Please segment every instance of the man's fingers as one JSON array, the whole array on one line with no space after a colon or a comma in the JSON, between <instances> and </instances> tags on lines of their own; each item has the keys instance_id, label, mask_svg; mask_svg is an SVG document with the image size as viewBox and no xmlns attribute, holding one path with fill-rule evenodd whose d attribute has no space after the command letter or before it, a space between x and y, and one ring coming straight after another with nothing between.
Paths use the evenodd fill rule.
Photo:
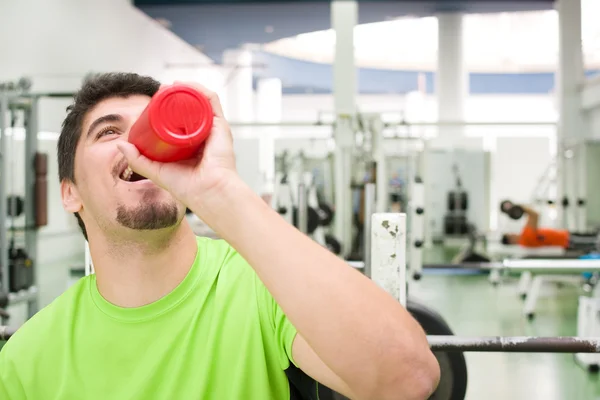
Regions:
<instances>
[{"instance_id":1,"label":"man's fingers","mask_svg":"<svg viewBox=\"0 0 600 400\"><path fill-rule=\"evenodd\" d=\"M118 149L123 153L131 169L135 172L157 183L157 181L160 169L160 164L149 159L140 153L135 145L127 142L122 142L117 144Z\"/></svg>"},{"instance_id":2,"label":"man's fingers","mask_svg":"<svg viewBox=\"0 0 600 400\"><path fill-rule=\"evenodd\" d=\"M214 92L208 89L202 85L198 83L194 82L185 82L175 81L175 83L179 83L188 85L192 86L206 96L210 103L213 110L214 115L223 119L224 115L223 110L218 95Z\"/></svg>"}]
</instances>

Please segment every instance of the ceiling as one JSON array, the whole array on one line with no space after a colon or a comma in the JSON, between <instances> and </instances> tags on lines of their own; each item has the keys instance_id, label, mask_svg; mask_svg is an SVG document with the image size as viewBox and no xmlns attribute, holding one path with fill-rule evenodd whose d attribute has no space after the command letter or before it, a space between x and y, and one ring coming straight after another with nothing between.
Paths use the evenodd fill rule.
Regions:
<instances>
[{"instance_id":1,"label":"ceiling","mask_svg":"<svg viewBox=\"0 0 600 400\"><path fill-rule=\"evenodd\" d=\"M248 43L264 44L283 38L330 28L330 0L285 2L266 1L249 3L237 0L135 0L134 4L151 17L162 20L173 32L217 62L221 62L222 54L226 49L236 48ZM459 11L467 13L481 13L554 9L554 0L494 1L475 0L449 1L424 1L377 1L359 2L359 23L363 24L383 21L409 15L424 16L446 11ZM403 38L393 38L398 41Z\"/></svg>"}]
</instances>

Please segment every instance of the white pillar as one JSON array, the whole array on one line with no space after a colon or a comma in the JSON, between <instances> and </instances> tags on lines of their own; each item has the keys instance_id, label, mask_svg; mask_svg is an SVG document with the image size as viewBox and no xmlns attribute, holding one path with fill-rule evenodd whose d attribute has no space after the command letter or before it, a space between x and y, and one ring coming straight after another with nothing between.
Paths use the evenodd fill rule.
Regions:
<instances>
[{"instance_id":1,"label":"white pillar","mask_svg":"<svg viewBox=\"0 0 600 400\"><path fill-rule=\"evenodd\" d=\"M557 196L560 205L564 196L570 201L566 213L560 206L559 221L562 221L562 226L568 229L576 229L577 201L579 196L585 197L585 193L580 192L586 188L582 185L577 185L577 180L584 182L585 177L577 176L576 159L566 160L564 148L572 146L585 137L585 127L579 91L579 86L584 80L582 41L581 0L559 0L555 2L559 21L559 56L556 77L556 90L559 113L559 121L557 129L558 160L559 176L557 184ZM572 155L579 156L579 152Z\"/></svg>"},{"instance_id":2,"label":"white pillar","mask_svg":"<svg viewBox=\"0 0 600 400\"><path fill-rule=\"evenodd\" d=\"M468 90L468 74L465 67L463 37L463 13L442 13L437 15L438 26L437 67L435 78L435 89L438 121L464 121L464 110L466 97ZM461 142L465 141L464 134L464 127L458 126L444 126L437 129L437 137L426 144L426 153L431 148L439 147L445 149L461 148ZM432 241L431 226L444 226L444 221L436 218L430 207L431 202L426 202L428 211L425 215L426 222L425 241L428 247ZM432 178L424 174L425 193L433 193Z\"/></svg>"},{"instance_id":3,"label":"white pillar","mask_svg":"<svg viewBox=\"0 0 600 400\"><path fill-rule=\"evenodd\" d=\"M223 55L224 70L226 78L225 99L223 99L225 116L228 120L238 122L251 122L253 119L254 100L253 87L252 62L252 54L249 50L239 49L233 50L226 50Z\"/></svg>"},{"instance_id":4,"label":"white pillar","mask_svg":"<svg viewBox=\"0 0 600 400\"><path fill-rule=\"evenodd\" d=\"M282 83L280 79L276 78L263 78L257 84L257 95L256 108L257 121L264 122L280 122L282 117ZM259 139L260 163L260 169L263 182L263 194L272 194L274 188L275 170L275 139L279 133L280 127L267 127L260 130L262 131Z\"/></svg>"},{"instance_id":5,"label":"white pillar","mask_svg":"<svg viewBox=\"0 0 600 400\"><path fill-rule=\"evenodd\" d=\"M468 74L465 67L464 58L463 31L463 13L442 13L437 16L438 22L438 50L436 80L437 112L439 121L460 121L464 119L464 110L466 98L468 91ZM445 127L438 129L439 141L446 143L455 143L463 138L463 127Z\"/></svg>"},{"instance_id":6,"label":"white pillar","mask_svg":"<svg viewBox=\"0 0 600 400\"><path fill-rule=\"evenodd\" d=\"M353 124L356 108L357 76L354 53L354 29L358 20L358 2L354 0L333 0L331 4L331 24L336 34L335 55L333 65L333 91L336 120L335 135L336 146L335 153L335 197L336 217L334 223L334 234L343 244L343 254L348 254L352 243L352 199L350 187L351 179L351 154L353 146Z\"/></svg>"}]
</instances>

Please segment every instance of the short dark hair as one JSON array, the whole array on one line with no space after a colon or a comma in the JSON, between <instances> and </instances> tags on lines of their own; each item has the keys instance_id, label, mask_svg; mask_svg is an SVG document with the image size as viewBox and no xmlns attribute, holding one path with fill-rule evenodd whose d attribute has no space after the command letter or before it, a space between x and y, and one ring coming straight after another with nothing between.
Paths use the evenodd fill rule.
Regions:
<instances>
[{"instance_id":1,"label":"short dark hair","mask_svg":"<svg viewBox=\"0 0 600 400\"><path fill-rule=\"evenodd\" d=\"M57 146L59 183L65 180L75 183L75 163L76 149L81 136L83 121L88 112L100 102L109 98L118 97L128 97L132 95L145 95L151 97L157 92L160 86L160 82L148 76L143 76L133 73L101 73L87 76L80 89L74 96L73 104L67 107L67 115L63 123ZM86 240L88 240L86 228L79 214L75 213L80 228Z\"/></svg>"}]
</instances>

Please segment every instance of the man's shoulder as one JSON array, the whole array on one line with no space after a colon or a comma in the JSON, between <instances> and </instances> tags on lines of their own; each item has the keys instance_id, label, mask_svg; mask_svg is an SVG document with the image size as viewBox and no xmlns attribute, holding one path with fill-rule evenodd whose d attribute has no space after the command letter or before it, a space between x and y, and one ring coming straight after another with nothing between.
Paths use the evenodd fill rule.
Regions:
<instances>
[{"instance_id":1,"label":"man's shoulder","mask_svg":"<svg viewBox=\"0 0 600 400\"><path fill-rule=\"evenodd\" d=\"M49 304L40 310L17 329L13 336L8 341L2 349L1 353L5 356L22 353L26 350L31 354L31 348L47 346L49 341L52 341L53 334L58 334L57 330L64 326L66 322L66 316L74 310L81 294L85 289L89 281L90 277L86 277L81 279L64 292Z\"/></svg>"},{"instance_id":2,"label":"man's shoulder","mask_svg":"<svg viewBox=\"0 0 600 400\"><path fill-rule=\"evenodd\" d=\"M233 263L238 263L245 264L246 262L242 256L226 241L222 239L218 239L196 236L200 251L205 254L200 254L214 263L219 263L222 265L227 265Z\"/></svg>"},{"instance_id":3,"label":"man's shoulder","mask_svg":"<svg viewBox=\"0 0 600 400\"><path fill-rule=\"evenodd\" d=\"M233 282L239 282L240 279L250 282L254 282L256 275L254 270L237 250L224 240L202 237L198 237L199 250L203 253L205 258L202 262L204 266L215 271L215 277L221 282L227 280Z\"/></svg>"}]
</instances>

